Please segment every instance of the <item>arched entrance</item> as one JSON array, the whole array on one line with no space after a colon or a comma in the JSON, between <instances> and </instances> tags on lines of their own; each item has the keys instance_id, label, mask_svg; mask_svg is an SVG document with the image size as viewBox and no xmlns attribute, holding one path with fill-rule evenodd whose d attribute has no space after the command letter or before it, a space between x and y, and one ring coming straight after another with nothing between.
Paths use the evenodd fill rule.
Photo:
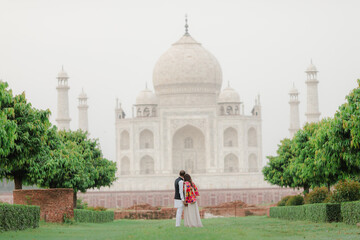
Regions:
<instances>
[{"instance_id":1,"label":"arched entrance","mask_svg":"<svg viewBox=\"0 0 360 240\"><path fill-rule=\"evenodd\" d=\"M173 137L172 146L172 155L173 173L178 173L182 169L189 173L203 173L206 171L205 150L205 138L203 133L199 129L191 125L187 125L177 130Z\"/></svg>"}]
</instances>

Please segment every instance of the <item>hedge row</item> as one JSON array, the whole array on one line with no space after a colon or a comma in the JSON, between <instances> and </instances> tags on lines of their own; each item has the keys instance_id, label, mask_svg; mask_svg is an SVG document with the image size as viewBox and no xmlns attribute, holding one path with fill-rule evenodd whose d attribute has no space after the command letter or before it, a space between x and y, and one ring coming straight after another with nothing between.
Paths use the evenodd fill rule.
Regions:
<instances>
[{"instance_id":1,"label":"hedge row","mask_svg":"<svg viewBox=\"0 0 360 240\"><path fill-rule=\"evenodd\" d=\"M356 224L360 222L360 201L355 201L353 202L345 202L341 204L341 209L342 221L348 224Z\"/></svg>"},{"instance_id":2,"label":"hedge row","mask_svg":"<svg viewBox=\"0 0 360 240\"><path fill-rule=\"evenodd\" d=\"M40 206L21 205L2 203L0 203L0 231L17 230L22 230L28 228L35 228L39 227L40 215Z\"/></svg>"},{"instance_id":3,"label":"hedge row","mask_svg":"<svg viewBox=\"0 0 360 240\"><path fill-rule=\"evenodd\" d=\"M96 223L111 222L114 220L114 212L112 211L96 211L80 209L74 209L74 217L75 221L80 222Z\"/></svg>"},{"instance_id":4,"label":"hedge row","mask_svg":"<svg viewBox=\"0 0 360 240\"><path fill-rule=\"evenodd\" d=\"M280 218L290 220L307 220L315 222L336 222L341 220L341 209L340 204L334 203L321 203L317 204L312 204L297 206L292 206L274 207L270 208L270 217Z\"/></svg>"}]
</instances>

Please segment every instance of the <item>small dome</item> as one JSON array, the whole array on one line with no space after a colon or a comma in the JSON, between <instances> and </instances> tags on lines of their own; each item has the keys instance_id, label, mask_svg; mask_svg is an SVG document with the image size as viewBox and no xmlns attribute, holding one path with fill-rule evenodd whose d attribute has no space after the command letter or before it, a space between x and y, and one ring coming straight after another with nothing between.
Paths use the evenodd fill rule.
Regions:
<instances>
[{"instance_id":1,"label":"small dome","mask_svg":"<svg viewBox=\"0 0 360 240\"><path fill-rule=\"evenodd\" d=\"M138 95L136 99L136 105L154 105L158 104L157 102L157 98L155 94L150 90L148 89L144 89L146 90L142 90Z\"/></svg>"},{"instance_id":2,"label":"small dome","mask_svg":"<svg viewBox=\"0 0 360 240\"><path fill-rule=\"evenodd\" d=\"M307 72L317 72L317 70L315 66L312 62L312 60L306 71Z\"/></svg>"},{"instance_id":3,"label":"small dome","mask_svg":"<svg viewBox=\"0 0 360 240\"><path fill-rule=\"evenodd\" d=\"M82 92L80 93L78 98L80 99L81 98L87 98L87 94L85 93L83 89L82 88Z\"/></svg>"},{"instance_id":4,"label":"small dome","mask_svg":"<svg viewBox=\"0 0 360 240\"><path fill-rule=\"evenodd\" d=\"M299 93L297 89L298 88L294 88L296 87L294 86L290 89L289 94L298 94Z\"/></svg>"},{"instance_id":5,"label":"small dome","mask_svg":"<svg viewBox=\"0 0 360 240\"><path fill-rule=\"evenodd\" d=\"M238 93L232 88L231 87L227 87L221 92L218 99L218 103L240 103L240 97Z\"/></svg>"},{"instance_id":6,"label":"small dome","mask_svg":"<svg viewBox=\"0 0 360 240\"><path fill-rule=\"evenodd\" d=\"M63 66L61 70L58 74L58 78L69 78L67 73L65 72Z\"/></svg>"}]
</instances>

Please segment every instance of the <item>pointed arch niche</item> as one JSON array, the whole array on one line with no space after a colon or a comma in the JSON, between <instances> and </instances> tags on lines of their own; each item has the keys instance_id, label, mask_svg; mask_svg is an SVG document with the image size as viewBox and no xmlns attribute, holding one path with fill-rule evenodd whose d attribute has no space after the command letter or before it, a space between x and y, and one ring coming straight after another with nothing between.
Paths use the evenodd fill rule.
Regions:
<instances>
[{"instance_id":1,"label":"pointed arch niche","mask_svg":"<svg viewBox=\"0 0 360 240\"><path fill-rule=\"evenodd\" d=\"M120 136L120 149L123 150L128 150L130 146L130 137L128 131L124 130L124 132L123 130Z\"/></svg>"},{"instance_id":2,"label":"pointed arch niche","mask_svg":"<svg viewBox=\"0 0 360 240\"><path fill-rule=\"evenodd\" d=\"M154 162L153 158L147 155L143 157L142 157L140 161L140 174L154 174Z\"/></svg>"},{"instance_id":3,"label":"pointed arch niche","mask_svg":"<svg viewBox=\"0 0 360 240\"><path fill-rule=\"evenodd\" d=\"M142 131L141 132L139 136L140 149L153 149L154 147L154 138L153 134L150 130L146 129Z\"/></svg>"},{"instance_id":4,"label":"pointed arch niche","mask_svg":"<svg viewBox=\"0 0 360 240\"><path fill-rule=\"evenodd\" d=\"M248 164L248 171L251 172L258 172L258 169L257 156L253 153L249 155Z\"/></svg>"},{"instance_id":5,"label":"pointed arch niche","mask_svg":"<svg viewBox=\"0 0 360 240\"><path fill-rule=\"evenodd\" d=\"M226 155L224 161L224 172L239 172L239 162L238 158L235 154L229 153L231 154Z\"/></svg>"},{"instance_id":6,"label":"pointed arch niche","mask_svg":"<svg viewBox=\"0 0 360 240\"><path fill-rule=\"evenodd\" d=\"M255 128L251 127L248 131L248 146L253 147L257 147L257 134Z\"/></svg>"},{"instance_id":7,"label":"pointed arch niche","mask_svg":"<svg viewBox=\"0 0 360 240\"><path fill-rule=\"evenodd\" d=\"M205 137L202 131L198 128L191 125L187 125L177 130L173 136L172 145L172 156L173 172L178 173L182 169L190 173L203 173L206 171L205 152Z\"/></svg>"},{"instance_id":8,"label":"pointed arch niche","mask_svg":"<svg viewBox=\"0 0 360 240\"><path fill-rule=\"evenodd\" d=\"M223 141L224 147L238 147L238 135L237 130L232 127L228 127L224 132L224 137Z\"/></svg>"},{"instance_id":9,"label":"pointed arch niche","mask_svg":"<svg viewBox=\"0 0 360 240\"><path fill-rule=\"evenodd\" d=\"M125 158L124 156L121 160L120 167L120 174L123 175L129 175L130 173L130 162L129 158L125 156Z\"/></svg>"}]
</instances>

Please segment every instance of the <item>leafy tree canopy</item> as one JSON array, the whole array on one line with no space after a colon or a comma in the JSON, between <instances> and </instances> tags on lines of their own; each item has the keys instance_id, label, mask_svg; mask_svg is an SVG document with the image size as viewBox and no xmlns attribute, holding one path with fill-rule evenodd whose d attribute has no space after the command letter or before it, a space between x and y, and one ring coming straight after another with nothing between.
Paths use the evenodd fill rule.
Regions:
<instances>
[{"instance_id":1,"label":"leafy tree canopy","mask_svg":"<svg viewBox=\"0 0 360 240\"><path fill-rule=\"evenodd\" d=\"M43 146L45 146L47 141L47 132L51 125L48 118L50 114L50 110L39 110L33 107L27 101L24 93L11 97L11 91L6 90L8 84L1 83L1 93L5 98L1 100L1 109L2 121L4 121L4 115L6 116L6 120L10 125L9 131L5 130L0 133L2 139L6 135L10 136L10 140L7 141L9 147L2 148L2 155L0 165L1 172L0 173L0 178L4 177L8 179L14 179L16 189L21 189L23 181L25 181L30 184L34 184L29 177L30 166L34 166L43 152Z\"/></svg>"}]
</instances>

